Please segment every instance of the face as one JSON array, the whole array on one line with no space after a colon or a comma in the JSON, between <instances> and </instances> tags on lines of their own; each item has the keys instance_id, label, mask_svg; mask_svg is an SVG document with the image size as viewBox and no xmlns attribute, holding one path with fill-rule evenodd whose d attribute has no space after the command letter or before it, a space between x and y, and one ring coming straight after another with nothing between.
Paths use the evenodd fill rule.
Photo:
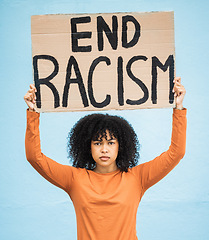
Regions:
<instances>
[{"instance_id":1,"label":"face","mask_svg":"<svg viewBox=\"0 0 209 240\"><path fill-rule=\"evenodd\" d=\"M95 173L96 172L98 172L105 173L117 170L116 159L118 155L119 145L118 140L113 136L111 137L108 130L106 132L107 140L104 136L102 139L94 140L91 141L91 153L93 158L96 163Z\"/></svg>"}]
</instances>

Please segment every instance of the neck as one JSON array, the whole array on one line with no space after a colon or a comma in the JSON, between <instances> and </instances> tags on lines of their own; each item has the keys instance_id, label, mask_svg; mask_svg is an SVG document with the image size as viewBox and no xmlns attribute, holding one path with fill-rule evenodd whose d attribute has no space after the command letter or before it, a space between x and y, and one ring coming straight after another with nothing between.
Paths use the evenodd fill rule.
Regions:
<instances>
[{"instance_id":1,"label":"neck","mask_svg":"<svg viewBox=\"0 0 209 240\"><path fill-rule=\"evenodd\" d=\"M119 169L118 168L117 166L112 166L105 168L107 167L104 167L96 166L94 170L93 171L97 173L104 173L102 174L106 173L110 173L115 171Z\"/></svg>"}]
</instances>

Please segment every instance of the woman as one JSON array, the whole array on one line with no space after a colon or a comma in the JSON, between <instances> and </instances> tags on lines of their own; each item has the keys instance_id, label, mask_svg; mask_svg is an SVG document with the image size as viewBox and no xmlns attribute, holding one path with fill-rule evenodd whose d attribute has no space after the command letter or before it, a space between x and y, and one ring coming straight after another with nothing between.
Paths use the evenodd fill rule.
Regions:
<instances>
[{"instance_id":1,"label":"woman","mask_svg":"<svg viewBox=\"0 0 209 240\"><path fill-rule=\"evenodd\" d=\"M32 85L24 98L28 106L27 115L26 146L26 155L27 159L36 170L45 178L50 182L66 191L73 202L75 208L77 220L77 240L136 240L136 216L139 203L146 190L167 175L178 163L183 157L185 152L186 138L186 110L183 106L183 100L186 92L181 83L181 78L175 78L173 90L176 102L176 107L173 111L173 121L171 145L168 150L149 162L137 165L138 151L138 139L133 129L127 121L120 117L98 114L89 115L79 120L70 132L68 146L69 152L69 156L73 158L73 166L62 165L45 156L41 151L40 145L39 128L39 113L34 111L35 97L36 88Z\"/></svg>"}]
</instances>

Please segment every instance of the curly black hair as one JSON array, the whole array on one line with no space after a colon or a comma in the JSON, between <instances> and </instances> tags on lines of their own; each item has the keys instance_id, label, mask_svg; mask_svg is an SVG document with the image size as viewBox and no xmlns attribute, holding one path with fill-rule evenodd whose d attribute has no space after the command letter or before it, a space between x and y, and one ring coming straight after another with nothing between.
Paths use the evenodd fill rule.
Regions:
<instances>
[{"instance_id":1,"label":"curly black hair","mask_svg":"<svg viewBox=\"0 0 209 240\"><path fill-rule=\"evenodd\" d=\"M136 166L138 162L139 156L139 143L138 138L133 128L124 118L107 114L92 114L86 116L82 118L75 124L71 130L68 135L68 156L73 163L73 167L84 168L92 170L97 166L91 154L91 141L99 139L106 136L106 131L108 130L110 135L116 137L119 143L119 150L116 162L117 167L122 171L128 172L128 168Z\"/></svg>"}]
</instances>

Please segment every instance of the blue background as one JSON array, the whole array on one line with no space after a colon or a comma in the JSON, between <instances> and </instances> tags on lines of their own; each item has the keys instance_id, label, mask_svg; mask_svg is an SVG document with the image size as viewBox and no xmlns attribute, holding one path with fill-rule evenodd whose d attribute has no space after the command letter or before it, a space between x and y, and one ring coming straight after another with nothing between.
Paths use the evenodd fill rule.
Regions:
<instances>
[{"instance_id":1,"label":"blue background","mask_svg":"<svg viewBox=\"0 0 209 240\"><path fill-rule=\"evenodd\" d=\"M209 190L208 143L209 133L208 120L209 116L208 95L209 82L208 77L208 45L209 39L208 22L208 14L209 6L208 1L180 0L131 0L127 1L123 0L42 0L0 0L0 79L1 83L0 96L1 101L0 130L1 151L0 170L0 240L22 240L26 239L35 240L63 240L76 239L76 220L73 206L67 194L63 191L55 187L38 175L25 159L24 140L26 121L26 106L23 99L29 85L33 81L32 70L30 24L31 15L66 13L130 12L161 11L173 10L175 14L176 64L177 75L182 77L182 81L186 88L187 92L184 104L188 111L187 151L183 160L167 177L147 191L140 204L137 219L137 232L139 240L168 240L209 240L208 226L209 222ZM170 142L172 109L157 109L153 110L140 110L112 112L123 116L134 126L141 143L141 162L150 160L168 148ZM75 122L87 113L81 112L75 113L47 113L41 115L41 129L42 149L45 154L61 163L68 164L66 145L67 133Z\"/></svg>"}]
</instances>

